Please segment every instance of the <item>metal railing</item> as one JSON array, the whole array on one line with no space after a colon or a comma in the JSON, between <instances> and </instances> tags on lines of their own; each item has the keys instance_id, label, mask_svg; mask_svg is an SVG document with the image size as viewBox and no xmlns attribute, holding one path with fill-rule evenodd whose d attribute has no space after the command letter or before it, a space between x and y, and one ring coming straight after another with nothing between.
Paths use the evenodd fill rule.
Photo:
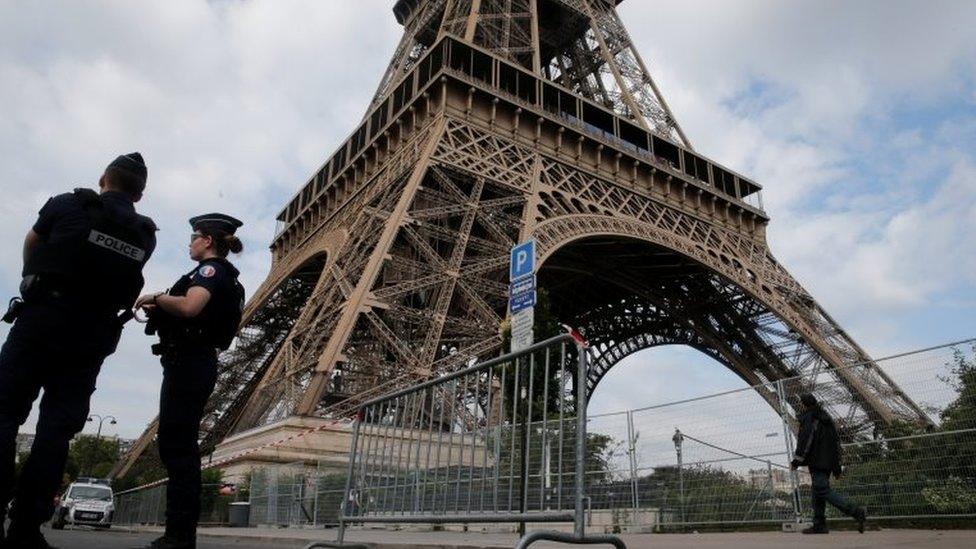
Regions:
<instances>
[{"instance_id":1,"label":"metal railing","mask_svg":"<svg viewBox=\"0 0 976 549\"><path fill-rule=\"evenodd\" d=\"M114 497L115 512L112 521L117 524L140 525L163 525L166 521L166 484L161 484L149 488L120 492ZM204 484L202 488L199 524L203 526L221 526L229 523L229 504L237 500L236 495L220 493L226 484Z\"/></svg>"},{"instance_id":2,"label":"metal railing","mask_svg":"<svg viewBox=\"0 0 976 549\"><path fill-rule=\"evenodd\" d=\"M519 523L523 534L525 522L573 522L574 533L533 532L520 540L522 548L540 539L573 543L609 543L623 549L622 541L612 536L585 536L584 488L588 446L586 430L586 382L587 354L570 336L559 336L533 346L365 403L360 407L354 428L345 495L341 501L337 543L316 543L308 547L342 546L348 523Z\"/></svg>"}]
</instances>

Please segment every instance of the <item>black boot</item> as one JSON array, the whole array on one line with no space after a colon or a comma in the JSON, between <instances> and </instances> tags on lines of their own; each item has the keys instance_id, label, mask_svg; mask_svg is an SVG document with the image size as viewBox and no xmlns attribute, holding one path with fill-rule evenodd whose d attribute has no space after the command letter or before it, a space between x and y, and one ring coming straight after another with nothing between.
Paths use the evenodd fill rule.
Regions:
<instances>
[{"instance_id":1,"label":"black boot","mask_svg":"<svg viewBox=\"0 0 976 549\"><path fill-rule=\"evenodd\" d=\"M802 534L828 534L829 532L825 524L815 524L810 527L802 530Z\"/></svg>"},{"instance_id":2,"label":"black boot","mask_svg":"<svg viewBox=\"0 0 976 549\"><path fill-rule=\"evenodd\" d=\"M855 510L854 517L857 522L857 528L859 533L863 534L865 530L866 514L866 509L863 507L859 507Z\"/></svg>"}]
</instances>

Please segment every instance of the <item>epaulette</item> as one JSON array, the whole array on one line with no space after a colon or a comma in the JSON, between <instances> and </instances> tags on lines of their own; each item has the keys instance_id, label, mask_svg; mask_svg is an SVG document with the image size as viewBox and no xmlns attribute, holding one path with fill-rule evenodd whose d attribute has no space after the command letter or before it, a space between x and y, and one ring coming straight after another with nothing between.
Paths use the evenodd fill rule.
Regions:
<instances>
[{"instance_id":1,"label":"epaulette","mask_svg":"<svg viewBox=\"0 0 976 549\"><path fill-rule=\"evenodd\" d=\"M87 188L75 188L73 192L74 196L81 200L82 204L86 207L101 205L98 193L91 189Z\"/></svg>"}]
</instances>

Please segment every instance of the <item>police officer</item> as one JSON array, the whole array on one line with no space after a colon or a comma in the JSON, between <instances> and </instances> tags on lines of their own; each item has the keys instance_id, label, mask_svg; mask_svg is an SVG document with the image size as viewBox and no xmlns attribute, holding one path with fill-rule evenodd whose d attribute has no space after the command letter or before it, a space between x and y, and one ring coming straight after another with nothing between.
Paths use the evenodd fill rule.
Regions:
<instances>
[{"instance_id":1,"label":"police officer","mask_svg":"<svg viewBox=\"0 0 976 549\"><path fill-rule=\"evenodd\" d=\"M244 290L237 279L239 272L226 258L229 252L242 252L242 243L234 234L241 222L225 214L212 213L191 218L190 258L199 262L193 270L179 279L169 292L143 295L136 304L149 313L148 333L158 333L161 342L154 346L154 353L160 355L164 373L161 391L158 433L158 448L169 477L167 492L166 533L148 546L157 549L193 548L200 511L201 473L198 434L204 408L215 386L218 352L229 347L240 323L244 302Z\"/></svg>"},{"instance_id":2,"label":"police officer","mask_svg":"<svg viewBox=\"0 0 976 549\"><path fill-rule=\"evenodd\" d=\"M26 236L23 251L24 262L21 307L12 307L4 320L15 322L0 352L0 526L12 492L16 432L26 419L40 390L44 389L31 455L24 464L16 489L6 547L49 548L38 527L52 516L54 497L61 484L70 439L85 425L89 410L89 402L103 360L115 351L124 321L119 310L129 310L143 286L142 269L155 248L155 226L150 218L137 214L134 206L146 188L147 168L139 152L117 157L105 170L99 181L100 194L86 188L50 198L40 211L38 219Z\"/></svg>"}]
</instances>

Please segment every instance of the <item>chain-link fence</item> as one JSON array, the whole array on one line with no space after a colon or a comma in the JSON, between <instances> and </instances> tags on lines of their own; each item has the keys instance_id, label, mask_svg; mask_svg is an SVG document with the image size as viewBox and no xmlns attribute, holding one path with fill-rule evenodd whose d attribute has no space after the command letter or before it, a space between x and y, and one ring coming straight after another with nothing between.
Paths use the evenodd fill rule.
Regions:
<instances>
[{"instance_id":1,"label":"chain-link fence","mask_svg":"<svg viewBox=\"0 0 976 549\"><path fill-rule=\"evenodd\" d=\"M924 413L911 417L866 416L854 390L840 385L858 376L812 374L713 395L590 418L589 434L601 440L600 467L587 473L594 527L636 528L715 524L776 523L811 517L811 479L806 469L790 470L795 444L797 402L802 392L813 392L836 421L843 449L844 474L831 484L876 519L976 518L976 348L972 340L877 360L872 364L851 365L848 369L881 368ZM827 518L838 518L831 509Z\"/></svg>"},{"instance_id":2,"label":"chain-link fence","mask_svg":"<svg viewBox=\"0 0 976 549\"><path fill-rule=\"evenodd\" d=\"M252 526L271 525L296 525L329 526L338 524L338 513L344 492L346 476L320 464L310 465L300 462L256 469L251 473L250 486L250 508L249 521Z\"/></svg>"},{"instance_id":3,"label":"chain-link fence","mask_svg":"<svg viewBox=\"0 0 976 549\"><path fill-rule=\"evenodd\" d=\"M121 492L114 497L115 512L113 520L116 524L165 525L166 497L166 485L162 484L150 488ZM229 493L225 484L203 484L201 495L201 511L199 524L203 526L216 526L229 524L229 505L237 499L236 494Z\"/></svg>"}]
</instances>

